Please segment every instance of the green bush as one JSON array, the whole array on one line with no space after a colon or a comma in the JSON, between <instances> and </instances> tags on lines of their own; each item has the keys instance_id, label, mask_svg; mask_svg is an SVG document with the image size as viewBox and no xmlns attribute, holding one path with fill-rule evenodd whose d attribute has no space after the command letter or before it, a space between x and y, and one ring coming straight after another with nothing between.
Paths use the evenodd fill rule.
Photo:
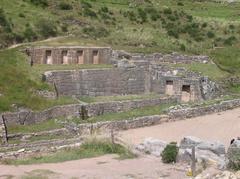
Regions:
<instances>
[{"instance_id":1,"label":"green bush","mask_svg":"<svg viewBox=\"0 0 240 179\"><path fill-rule=\"evenodd\" d=\"M38 30L40 35L45 38L51 37L55 37L57 34L57 28L54 21L53 21L49 19L40 19L36 25L36 26Z\"/></svg>"},{"instance_id":2,"label":"green bush","mask_svg":"<svg viewBox=\"0 0 240 179\"><path fill-rule=\"evenodd\" d=\"M212 31L208 31L207 33L207 37L210 38L214 38L215 36L215 35Z\"/></svg>"},{"instance_id":3,"label":"green bush","mask_svg":"<svg viewBox=\"0 0 240 179\"><path fill-rule=\"evenodd\" d=\"M177 155L178 153L178 149L177 144L176 142L172 142L166 146L161 154L162 159L163 163L171 163L176 162Z\"/></svg>"},{"instance_id":4,"label":"green bush","mask_svg":"<svg viewBox=\"0 0 240 179\"><path fill-rule=\"evenodd\" d=\"M167 9L164 9L163 13L166 14L172 14L172 10L169 8L165 8Z\"/></svg>"},{"instance_id":5,"label":"green bush","mask_svg":"<svg viewBox=\"0 0 240 179\"><path fill-rule=\"evenodd\" d=\"M5 14L4 10L0 8L0 26L2 26L5 32L11 32L12 31L10 22L8 21L5 15Z\"/></svg>"},{"instance_id":6,"label":"green bush","mask_svg":"<svg viewBox=\"0 0 240 179\"><path fill-rule=\"evenodd\" d=\"M142 8L138 8L138 14L140 18L142 23L147 22L147 14Z\"/></svg>"},{"instance_id":7,"label":"green bush","mask_svg":"<svg viewBox=\"0 0 240 179\"><path fill-rule=\"evenodd\" d=\"M96 18L97 16L96 12L94 11L90 8L83 8L83 15L86 17Z\"/></svg>"},{"instance_id":8,"label":"green bush","mask_svg":"<svg viewBox=\"0 0 240 179\"><path fill-rule=\"evenodd\" d=\"M61 2L58 6L59 6L59 9L64 10L72 10L73 9L72 5L65 2Z\"/></svg>"},{"instance_id":9,"label":"green bush","mask_svg":"<svg viewBox=\"0 0 240 179\"><path fill-rule=\"evenodd\" d=\"M31 27L27 26L23 34L25 39L26 39L30 42L36 40L37 40L37 35L33 30Z\"/></svg>"},{"instance_id":10,"label":"green bush","mask_svg":"<svg viewBox=\"0 0 240 179\"><path fill-rule=\"evenodd\" d=\"M180 47L181 52L182 51L186 51L186 48L184 44L181 44Z\"/></svg>"},{"instance_id":11,"label":"green bush","mask_svg":"<svg viewBox=\"0 0 240 179\"><path fill-rule=\"evenodd\" d=\"M228 46L233 45L233 43L238 39L234 36L232 36L230 37L226 39L225 38L224 45L230 45Z\"/></svg>"},{"instance_id":12,"label":"green bush","mask_svg":"<svg viewBox=\"0 0 240 179\"><path fill-rule=\"evenodd\" d=\"M105 37L106 37L110 34L108 30L103 27L100 27L96 28L92 26L88 26L90 27L84 27L83 29L83 33L84 33L90 37L96 38Z\"/></svg>"},{"instance_id":13,"label":"green bush","mask_svg":"<svg viewBox=\"0 0 240 179\"><path fill-rule=\"evenodd\" d=\"M46 7L48 6L48 1L46 0L30 0L31 3L37 6Z\"/></svg>"}]
</instances>

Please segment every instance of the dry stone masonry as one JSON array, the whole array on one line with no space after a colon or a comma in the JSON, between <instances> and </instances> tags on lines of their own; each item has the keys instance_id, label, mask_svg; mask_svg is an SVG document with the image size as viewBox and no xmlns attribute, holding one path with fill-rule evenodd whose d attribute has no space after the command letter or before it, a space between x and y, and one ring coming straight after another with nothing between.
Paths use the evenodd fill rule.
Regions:
<instances>
[{"instance_id":1,"label":"dry stone masonry","mask_svg":"<svg viewBox=\"0 0 240 179\"><path fill-rule=\"evenodd\" d=\"M110 62L111 48L107 47L80 47L78 46L74 47L70 47L66 46L64 47L46 47L30 48L26 49L27 54L30 55L31 59L31 64L66 64L64 65L71 64L109 64Z\"/></svg>"}]
</instances>

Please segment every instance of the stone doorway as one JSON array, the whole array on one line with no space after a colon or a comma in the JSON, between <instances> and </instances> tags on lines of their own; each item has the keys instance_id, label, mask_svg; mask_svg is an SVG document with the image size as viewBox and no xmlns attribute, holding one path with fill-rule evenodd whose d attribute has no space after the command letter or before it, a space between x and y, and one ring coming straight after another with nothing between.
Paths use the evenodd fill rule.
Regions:
<instances>
[{"instance_id":1,"label":"stone doorway","mask_svg":"<svg viewBox=\"0 0 240 179\"><path fill-rule=\"evenodd\" d=\"M99 52L96 50L94 50L93 53L93 64L99 64Z\"/></svg>"},{"instance_id":2,"label":"stone doorway","mask_svg":"<svg viewBox=\"0 0 240 179\"><path fill-rule=\"evenodd\" d=\"M62 50L62 64L68 64L68 53L65 49L63 52Z\"/></svg>"},{"instance_id":3,"label":"stone doorway","mask_svg":"<svg viewBox=\"0 0 240 179\"><path fill-rule=\"evenodd\" d=\"M184 85L182 86L182 90L181 101L184 102L189 102L191 99L191 86L189 85Z\"/></svg>"},{"instance_id":4,"label":"stone doorway","mask_svg":"<svg viewBox=\"0 0 240 179\"><path fill-rule=\"evenodd\" d=\"M84 64L84 54L82 50L81 51L77 51L77 64Z\"/></svg>"},{"instance_id":5,"label":"stone doorway","mask_svg":"<svg viewBox=\"0 0 240 179\"><path fill-rule=\"evenodd\" d=\"M52 57L52 51L51 50L47 50L46 53L46 64L53 64Z\"/></svg>"},{"instance_id":6,"label":"stone doorway","mask_svg":"<svg viewBox=\"0 0 240 179\"><path fill-rule=\"evenodd\" d=\"M167 80L166 83L166 87L165 92L166 94L171 96L174 95L173 85L173 81L171 80Z\"/></svg>"}]
</instances>

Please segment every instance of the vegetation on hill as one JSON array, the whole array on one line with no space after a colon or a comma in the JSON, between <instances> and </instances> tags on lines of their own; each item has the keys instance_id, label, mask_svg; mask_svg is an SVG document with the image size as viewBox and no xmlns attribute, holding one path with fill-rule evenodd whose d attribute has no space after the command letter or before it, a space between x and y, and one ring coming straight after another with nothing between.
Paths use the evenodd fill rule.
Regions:
<instances>
[{"instance_id":1,"label":"vegetation on hill","mask_svg":"<svg viewBox=\"0 0 240 179\"><path fill-rule=\"evenodd\" d=\"M209 55L214 61L219 69L214 71L224 71L222 77L216 79L221 81L231 76L237 78L240 73L240 13L239 15L240 4L237 0L235 3L220 3L214 0L208 1L190 0L106 0L8 0L0 0L0 48L4 48L12 44L25 42L31 45L98 45L111 46L115 49L121 49L134 52L141 52L145 53L154 52L162 52L167 53L175 51L190 54L200 54ZM1 72L0 81L0 111L10 110L12 104L39 109L48 106L48 102L34 95L35 89L43 89L50 88L39 80L39 72L36 72L28 66L27 57L15 49L10 50L4 50L0 52L0 68ZM203 66L195 67L195 71L208 72L209 66ZM58 36L64 37L48 41L31 43L32 42ZM239 85L234 85L235 92L239 92ZM211 74L215 77L218 74Z\"/></svg>"}]
</instances>

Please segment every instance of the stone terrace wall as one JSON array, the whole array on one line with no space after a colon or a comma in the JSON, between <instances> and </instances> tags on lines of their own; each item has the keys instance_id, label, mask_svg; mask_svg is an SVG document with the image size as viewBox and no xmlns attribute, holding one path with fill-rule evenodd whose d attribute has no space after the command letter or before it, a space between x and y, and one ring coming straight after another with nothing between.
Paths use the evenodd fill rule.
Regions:
<instances>
[{"instance_id":1,"label":"stone terrace wall","mask_svg":"<svg viewBox=\"0 0 240 179\"><path fill-rule=\"evenodd\" d=\"M72 96L70 95L81 96L108 96L115 95L136 94L140 94L145 92L145 74L141 68L116 68L112 69L99 69L83 70L61 71L56 71L46 72L44 77L48 83L55 84L57 91L58 95L65 95Z\"/></svg>"},{"instance_id":2,"label":"stone terrace wall","mask_svg":"<svg viewBox=\"0 0 240 179\"><path fill-rule=\"evenodd\" d=\"M50 52L50 57L52 60L52 64L62 64L63 60L63 51L67 52L68 63L71 64L78 64L78 52L82 52L83 64L93 64L93 53L95 50L98 54L98 58L99 64L110 64L111 55L112 51L111 48L107 47L88 47L72 46L74 47L68 46L64 46L66 47L37 47L29 48L25 51L31 56L31 60L32 64L46 64L47 62L47 51Z\"/></svg>"},{"instance_id":3,"label":"stone terrace wall","mask_svg":"<svg viewBox=\"0 0 240 179\"><path fill-rule=\"evenodd\" d=\"M113 51L113 59L122 59L124 58L135 61L142 61L142 60L159 62L170 63L185 63L187 64L195 62L202 63L206 63L210 62L210 60L208 56L195 56L183 55L178 53L166 54L157 53L149 54L136 54L128 53L124 51Z\"/></svg>"},{"instance_id":4,"label":"stone terrace wall","mask_svg":"<svg viewBox=\"0 0 240 179\"><path fill-rule=\"evenodd\" d=\"M155 125L165 122L166 122L169 120L168 116L162 115L153 115L155 116L151 116L139 117L135 119L131 120L111 121L101 122L90 124L81 124L77 126L79 136L80 135L87 135L100 132L109 132L112 130L117 131L121 130L125 130L143 127ZM76 129L77 128L73 129L76 130Z\"/></svg>"},{"instance_id":5,"label":"stone terrace wall","mask_svg":"<svg viewBox=\"0 0 240 179\"><path fill-rule=\"evenodd\" d=\"M232 109L239 107L240 107L240 99L234 99L236 100L231 100L220 102L219 104L209 105L210 106L196 107L190 108L176 109L170 110L169 113L168 113L171 119L184 119L189 118L206 115L209 114L215 113Z\"/></svg>"},{"instance_id":6,"label":"stone terrace wall","mask_svg":"<svg viewBox=\"0 0 240 179\"><path fill-rule=\"evenodd\" d=\"M149 106L154 106L162 104L168 104L177 103L177 98L175 97L164 97L160 98L154 99L136 100L130 101L112 102L108 102L98 103L91 104L86 106L86 109L88 112L89 117L94 116L103 115L101 114L109 113L122 112L127 111L131 109L135 109L144 107Z\"/></svg>"},{"instance_id":7,"label":"stone terrace wall","mask_svg":"<svg viewBox=\"0 0 240 179\"><path fill-rule=\"evenodd\" d=\"M240 99L235 99L237 100L232 100L224 101L218 104L211 105L203 107L188 108L176 110L171 110L165 115L159 115L149 116L139 117L133 120L129 119L118 121L111 121L101 122L90 124L91 123L85 124L81 124L77 126L76 127L75 125L73 130L79 130L74 132L76 132L80 135L87 135L91 134L95 132L108 132L112 130L116 131L121 130L126 130L136 128L160 124L166 122L174 121L193 117L200 116L213 113L229 110L238 107L240 107Z\"/></svg>"},{"instance_id":8,"label":"stone terrace wall","mask_svg":"<svg viewBox=\"0 0 240 179\"><path fill-rule=\"evenodd\" d=\"M173 103L177 101L177 99L173 97L172 98L168 98L164 97L165 98L152 99L136 100L130 101L114 102L96 103L84 105L85 104L76 104L70 105L58 106L42 111L38 112L28 111L24 111L12 113L7 113L3 114L6 124L17 124L24 125L36 123L44 121L50 119L52 119L60 117L81 117L81 114L86 113L86 115L90 117L100 115L106 114L107 113L122 112L138 108L147 106L151 106L170 103Z\"/></svg>"}]
</instances>

